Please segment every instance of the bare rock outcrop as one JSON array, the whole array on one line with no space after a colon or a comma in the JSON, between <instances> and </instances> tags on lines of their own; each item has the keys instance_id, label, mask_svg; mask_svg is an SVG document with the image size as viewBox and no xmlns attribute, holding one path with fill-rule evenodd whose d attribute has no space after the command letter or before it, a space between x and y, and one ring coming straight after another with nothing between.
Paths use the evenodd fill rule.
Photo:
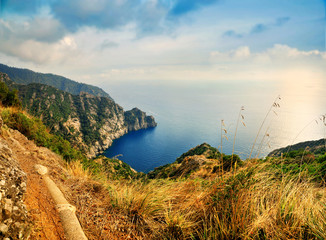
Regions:
<instances>
[{"instance_id":1,"label":"bare rock outcrop","mask_svg":"<svg viewBox=\"0 0 326 240\"><path fill-rule=\"evenodd\" d=\"M137 108L133 108L132 110L127 111L124 113L125 123L128 129L128 131L137 131L137 130L149 128L156 127L157 125L153 116L147 116L146 113Z\"/></svg>"}]
</instances>

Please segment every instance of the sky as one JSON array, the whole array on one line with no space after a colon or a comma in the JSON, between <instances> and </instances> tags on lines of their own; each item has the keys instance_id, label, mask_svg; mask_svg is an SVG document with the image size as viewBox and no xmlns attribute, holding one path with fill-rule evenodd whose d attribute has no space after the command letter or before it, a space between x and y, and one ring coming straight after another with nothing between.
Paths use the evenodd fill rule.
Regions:
<instances>
[{"instance_id":1,"label":"sky","mask_svg":"<svg viewBox=\"0 0 326 240\"><path fill-rule=\"evenodd\" d=\"M12 66L31 69L40 72L62 75L77 81L101 86L107 82L140 81L230 81L237 80L279 81L306 78L325 79L326 73L325 13L326 0L27 0L0 0L0 62Z\"/></svg>"}]
</instances>

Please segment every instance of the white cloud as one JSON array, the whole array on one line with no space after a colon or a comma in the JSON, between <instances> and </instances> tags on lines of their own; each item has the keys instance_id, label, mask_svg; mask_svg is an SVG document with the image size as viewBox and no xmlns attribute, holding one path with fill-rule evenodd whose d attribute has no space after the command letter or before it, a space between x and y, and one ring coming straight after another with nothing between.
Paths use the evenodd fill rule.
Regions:
<instances>
[{"instance_id":1,"label":"white cloud","mask_svg":"<svg viewBox=\"0 0 326 240\"><path fill-rule=\"evenodd\" d=\"M251 53L250 48L247 46L240 47L236 49L225 52L214 51L210 54L213 61L226 61L245 60L245 61L249 59L254 60L263 60L263 59L272 61L275 60L289 61L290 60L299 60L308 59L312 60L315 59L320 60L325 59L326 52L321 52L317 50L307 51L301 51L296 48L291 48L290 46L278 44L276 44L271 48L267 49L267 50L255 53Z\"/></svg>"},{"instance_id":2,"label":"white cloud","mask_svg":"<svg viewBox=\"0 0 326 240\"><path fill-rule=\"evenodd\" d=\"M9 41L3 42L0 46L0 51L10 56L16 57L24 61L30 61L38 64L59 63L63 61L68 61L67 57L72 56L77 57L78 53L76 50L76 45L73 39L68 37L66 37L57 43L47 43L39 42L34 40L30 40L21 42L17 41Z\"/></svg>"},{"instance_id":3,"label":"white cloud","mask_svg":"<svg viewBox=\"0 0 326 240\"><path fill-rule=\"evenodd\" d=\"M226 52L222 52L216 51L211 52L210 55L213 60L222 61L233 61L244 60L248 59L251 55L250 48L247 46L243 46L238 48L237 49Z\"/></svg>"},{"instance_id":4,"label":"white cloud","mask_svg":"<svg viewBox=\"0 0 326 240\"><path fill-rule=\"evenodd\" d=\"M326 67L326 52L321 52L317 50L308 51L304 51L285 45L276 44L271 48L258 52L252 53L248 47L243 47L225 52L211 52L210 56L211 64L216 66L227 64L227 70L220 73L223 79L248 79L281 81L285 79L291 79L298 81L302 79L316 78L321 79L325 78L326 74L325 65Z\"/></svg>"},{"instance_id":5,"label":"white cloud","mask_svg":"<svg viewBox=\"0 0 326 240\"><path fill-rule=\"evenodd\" d=\"M322 58L325 53L317 50L307 51L301 51L296 48L292 48L286 45L277 44L272 48L268 49L264 52L260 54L265 55L266 55L270 57L270 58L281 59L298 59L315 57L318 58Z\"/></svg>"}]
</instances>

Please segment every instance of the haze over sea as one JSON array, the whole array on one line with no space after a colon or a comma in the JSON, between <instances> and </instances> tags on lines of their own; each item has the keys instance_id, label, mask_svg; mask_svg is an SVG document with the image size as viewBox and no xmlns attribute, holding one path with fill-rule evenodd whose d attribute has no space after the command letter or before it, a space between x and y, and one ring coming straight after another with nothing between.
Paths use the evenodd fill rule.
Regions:
<instances>
[{"instance_id":1,"label":"haze over sea","mask_svg":"<svg viewBox=\"0 0 326 240\"><path fill-rule=\"evenodd\" d=\"M199 144L206 142L215 147L221 147L221 119L225 122L228 140L223 137L223 153L232 154L234 134L238 116L241 105L245 108L243 112L245 126L240 123L237 133L235 145L235 153L240 155L242 159L247 159L260 125L277 96L281 95L280 108L273 108L266 121L258 139L253 156L257 155L257 149L261 142L262 136L268 133L269 137L265 137L260 156L266 156L271 150L301 141L324 138L325 128L317 117L325 113L324 103L326 99L325 94L325 83L312 79L306 79L306 81L233 81L201 82L189 81L165 82L161 81L151 82L131 82L107 84L104 89L108 91L114 99L126 109L130 109L136 106L154 116L158 124L156 128L130 133L114 141L113 145L105 152L105 156L112 157L117 156L138 171L148 172L156 167L173 162L178 156Z\"/></svg>"}]
</instances>

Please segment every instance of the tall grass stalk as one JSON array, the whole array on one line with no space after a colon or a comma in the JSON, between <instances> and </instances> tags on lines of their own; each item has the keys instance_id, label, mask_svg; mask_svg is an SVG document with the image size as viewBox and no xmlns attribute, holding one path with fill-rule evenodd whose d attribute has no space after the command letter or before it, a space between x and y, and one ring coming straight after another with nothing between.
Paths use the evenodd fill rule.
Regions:
<instances>
[{"instance_id":1,"label":"tall grass stalk","mask_svg":"<svg viewBox=\"0 0 326 240\"><path fill-rule=\"evenodd\" d=\"M278 100L281 100L281 97L279 96L276 97L274 101L266 115L260 127L256 136L252 147L250 152L249 159L251 159L251 156L253 152L256 142L264 124L267 118L274 107L280 107L279 102L278 104Z\"/></svg>"},{"instance_id":2,"label":"tall grass stalk","mask_svg":"<svg viewBox=\"0 0 326 240\"><path fill-rule=\"evenodd\" d=\"M265 137L269 137L269 133L268 132L270 128L270 125L266 130L264 135L260 143L256 157L257 158L259 158L259 156L261 152L262 148L265 138Z\"/></svg>"},{"instance_id":3,"label":"tall grass stalk","mask_svg":"<svg viewBox=\"0 0 326 240\"><path fill-rule=\"evenodd\" d=\"M243 110L244 112L244 107L243 105L240 109L238 116L236 127L236 128L233 141L232 156L231 160L232 159L233 162L233 157L235 146L236 137L239 123L240 122L240 118L242 118L242 122L245 127L245 125L243 121L244 118L242 114L241 114Z\"/></svg>"},{"instance_id":4,"label":"tall grass stalk","mask_svg":"<svg viewBox=\"0 0 326 240\"><path fill-rule=\"evenodd\" d=\"M300 162L299 174L298 181L300 181L301 177L302 167L304 156L306 151L309 147L308 146L306 147L305 148L302 154L302 156Z\"/></svg>"}]
</instances>

